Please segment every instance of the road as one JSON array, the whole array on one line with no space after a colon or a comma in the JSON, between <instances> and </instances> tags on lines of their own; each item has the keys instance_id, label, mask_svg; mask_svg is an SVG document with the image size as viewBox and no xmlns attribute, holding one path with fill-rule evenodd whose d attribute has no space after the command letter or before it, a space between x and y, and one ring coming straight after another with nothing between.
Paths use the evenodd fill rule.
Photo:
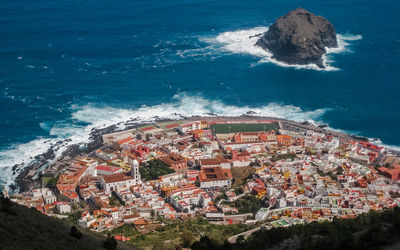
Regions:
<instances>
[{"instance_id":1,"label":"road","mask_svg":"<svg viewBox=\"0 0 400 250\"><path fill-rule=\"evenodd\" d=\"M237 239L240 235L243 235L245 239L251 235L251 234L260 230L264 227L266 226L264 225L261 226L247 231L246 231L239 234L237 234L228 238L228 242L231 243L235 243ZM266 227L267 231L268 230L272 227Z\"/></svg>"}]
</instances>

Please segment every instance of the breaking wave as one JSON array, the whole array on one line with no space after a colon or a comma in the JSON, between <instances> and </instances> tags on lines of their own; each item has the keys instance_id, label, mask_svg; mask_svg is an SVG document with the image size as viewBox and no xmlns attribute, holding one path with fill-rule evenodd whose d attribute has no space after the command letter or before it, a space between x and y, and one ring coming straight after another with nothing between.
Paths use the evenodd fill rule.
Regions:
<instances>
[{"instance_id":1,"label":"breaking wave","mask_svg":"<svg viewBox=\"0 0 400 250\"><path fill-rule=\"evenodd\" d=\"M211 46L206 47L209 49L219 50L226 53L237 54L246 54L258 57L259 59L258 63L272 63L284 67L293 67L297 69L310 69L322 71L336 71L340 69L332 65L333 60L330 55L345 52L350 52L349 47L350 43L348 42L362 39L362 35L357 35L345 34L347 35L337 34L338 46L337 48L327 48L327 53L322 57L325 68L319 68L316 64L300 65L293 65L278 61L274 59L272 53L261 48L255 45L260 35L267 31L269 27L261 26L255 28L224 32L214 37L204 37L199 39Z\"/></svg>"},{"instance_id":2,"label":"breaking wave","mask_svg":"<svg viewBox=\"0 0 400 250\"><path fill-rule=\"evenodd\" d=\"M124 109L107 106L100 107L95 105L71 106L71 116L67 120L54 123L50 122L44 122L40 123L40 127L49 133L48 137L38 138L27 143L15 145L5 150L0 151L0 178L3 185L8 186L13 183L15 179L18 175L29 163L33 161L35 156L45 153L51 146L58 145L54 148L56 157L61 155L70 145L75 144L88 143L92 129L99 128L103 128L115 124L122 130L125 126L124 122L132 121L142 123L149 123L161 119L181 119L185 117L198 116L239 116L243 114L284 118L297 121L310 120L319 120L330 109L319 109L306 111L298 107L291 105L281 105L274 103L256 107L227 105L220 101L206 99L201 96L191 96L184 93L179 93L174 96L171 102L152 106L143 106L133 109ZM15 169L12 169L15 164L22 164Z\"/></svg>"}]
</instances>

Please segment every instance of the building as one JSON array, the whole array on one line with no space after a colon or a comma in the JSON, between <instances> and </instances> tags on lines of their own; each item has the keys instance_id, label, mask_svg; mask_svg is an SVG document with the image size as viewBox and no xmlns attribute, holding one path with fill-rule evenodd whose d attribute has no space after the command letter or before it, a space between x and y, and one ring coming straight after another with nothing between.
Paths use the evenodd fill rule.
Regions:
<instances>
[{"instance_id":1,"label":"building","mask_svg":"<svg viewBox=\"0 0 400 250\"><path fill-rule=\"evenodd\" d=\"M286 135L276 135L276 136L278 143L279 146L290 146L292 143L292 136Z\"/></svg>"},{"instance_id":2,"label":"building","mask_svg":"<svg viewBox=\"0 0 400 250\"><path fill-rule=\"evenodd\" d=\"M389 169L390 168L382 167L378 168L378 172L383 175L393 180L397 180L400 181L400 165L394 165L393 168Z\"/></svg>"},{"instance_id":3,"label":"building","mask_svg":"<svg viewBox=\"0 0 400 250\"><path fill-rule=\"evenodd\" d=\"M141 179L139 169L139 163L135 160L131 160L131 169L130 173L121 173L103 176L100 183L101 183L102 189L107 191L108 192L117 191L115 190L119 187L125 186L129 188L130 187L141 183Z\"/></svg>"},{"instance_id":4,"label":"building","mask_svg":"<svg viewBox=\"0 0 400 250\"><path fill-rule=\"evenodd\" d=\"M96 172L95 176L100 175L108 175L121 173L123 172L122 168L117 167L113 166L103 165L99 165L95 168Z\"/></svg>"},{"instance_id":5,"label":"building","mask_svg":"<svg viewBox=\"0 0 400 250\"><path fill-rule=\"evenodd\" d=\"M194 122L189 122L183 123L180 125L178 129L183 133L187 133L188 131L192 131L201 129L201 123L198 121L192 121Z\"/></svg>"},{"instance_id":6,"label":"building","mask_svg":"<svg viewBox=\"0 0 400 250\"><path fill-rule=\"evenodd\" d=\"M43 198L43 200L45 203L46 204L53 204L57 199L57 198L51 190L47 188L43 188L39 189L35 189L32 191L34 199L35 198Z\"/></svg>"},{"instance_id":7,"label":"building","mask_svg":"<svg viewBox=\"0 0 400 250\"><path fill-rule=\"evenodd\" d=\"M174 171L180 172L186 169L187 169L187 160L184 158L174 153L172 153L165 157L161 158L160 160L167 164L170 168L176 170Z\"/></svg>"},{"instance_id":8,"label":"building","mask_svg":"<svg viewBox=\"0 0 400 250\"><path fill-rule=\"evenodd\" d=\"M230 187L231 183L232 175L230 170L228 169L223 169L219 166L217 167L202 167L200 172L199 173L198 177L200 184L200 188Z\"/></svg>"},{"instance_id":9,"label":"building","mask_svg":"<svg viewBox=\"0 0 400 250\"><path fill-rule=\"evenodd\" d=\"M259 221L260 220L266 220L268 217L268 208L260 208L260 209L255 216L255 220Z\"/></svg>"},{"instance_id":10,"label":"building","mask_svg":"<svg viewBox=\"0 0 400 250\"><path fill-rule=\"evenodd\" d=\"M268 132L272 130L277 132L279 128L279 123L275 121L254 121L250 122L246 121L237 121L233 122L216 122L211 124L211 128L212 134L217 136L220 139L228 139L234 137L235 133L261 132Z\"/></svg>"},{"instance_id":11,"label":"building","mask_svg":"<svg viewBox=\"0 0 400 250\"><path fill-rule=\"evenodd\" d=\"M56 206L58 210L61 214L70 213L71 213L71 205L69 203L65 202L58 202L57 201Z\"/></svg>"},{"instance_id":12,"label":"building","mask_svg":"<svg viewBox=\"0 0 400 250\"><path fill-rule=\"evenodd\" d=\"M79 198L75 190L78 184L83 177L89 174L95 174L95 167L97 166L97 162L84 163L87 161L81 160L79 162L68 168L64 172L64 173L59 175L59 178L57 183L57 187L61 194L65 196L69 200L75 202L79 201Z\"/></svg>"},{"instance_id":13,"label":"building","mask_svg":"<svg viewBox=\"0 0 400 250\"><path fill-rule=\"evenodd\" d=\"M200 166L203 167L217 167L221 166L221 163L219 159L214 158L212 159L200 159L199 162Z\"/></svg>"}]
</instances>

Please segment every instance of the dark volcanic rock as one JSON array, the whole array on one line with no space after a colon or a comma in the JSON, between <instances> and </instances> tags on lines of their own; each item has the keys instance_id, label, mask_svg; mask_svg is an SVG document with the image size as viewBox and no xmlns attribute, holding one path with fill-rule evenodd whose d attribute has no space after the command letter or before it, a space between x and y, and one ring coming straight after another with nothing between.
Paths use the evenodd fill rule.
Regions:
<instances>
[{"instance_id":1,"label":"dark volcanic rock","mask_svg":"<svg viewBox=\"0 0 400 250\"><path fill-rule=\"evenodd\" d=\"M326 52L325 47L337 47L337 42L335 29L331 23L321 16L317 16L302 8L298 8L279 18L278 18L276 22L270 26L269 30L257 41L256 45L260 46L264 49L269 50L278 61L282 61L291 64L306 64L315 63L320 67L324 67L322 61L322 55Z\"/></svg>"}]
</instances>

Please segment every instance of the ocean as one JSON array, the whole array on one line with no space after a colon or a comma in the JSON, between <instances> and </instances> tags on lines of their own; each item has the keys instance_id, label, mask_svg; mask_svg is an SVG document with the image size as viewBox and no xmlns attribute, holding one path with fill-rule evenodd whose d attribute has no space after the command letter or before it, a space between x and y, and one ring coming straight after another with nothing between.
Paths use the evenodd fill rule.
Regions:
<instances>
[{"instance_id":1,"label":"ocean","mask_svg":"<svg viewBox=\"0 0 400 250\"><path fill-rule=\"evenodd\" d=\"M68 139L60 150L71 144L88 141L89 130L134 118L143 121L151 121L154 117L177 118L181 115L239 115L252 111L259 115L272 116L327 125L331 128L366 137L375 138L378 144L400 146L400 84L399 80L400 32L400 2L387 0L375 1L340 0L334 1L202 1L198 0L164 1L95 1L91 0L17 1L3 0L0 4L0 121L0 181L5 185L11 184L18 172L13 173L12 166L18 163L28 164L36 154L42 153L59 140ZM326 69L320 70L313 65L301 66L290 66L275 61L269 53L253 46L255 40L249 36L265 31L280 16L300 6L326 18L335 26L340 47L329 50L325 58Z\"/></svg>"}]
</instances>

